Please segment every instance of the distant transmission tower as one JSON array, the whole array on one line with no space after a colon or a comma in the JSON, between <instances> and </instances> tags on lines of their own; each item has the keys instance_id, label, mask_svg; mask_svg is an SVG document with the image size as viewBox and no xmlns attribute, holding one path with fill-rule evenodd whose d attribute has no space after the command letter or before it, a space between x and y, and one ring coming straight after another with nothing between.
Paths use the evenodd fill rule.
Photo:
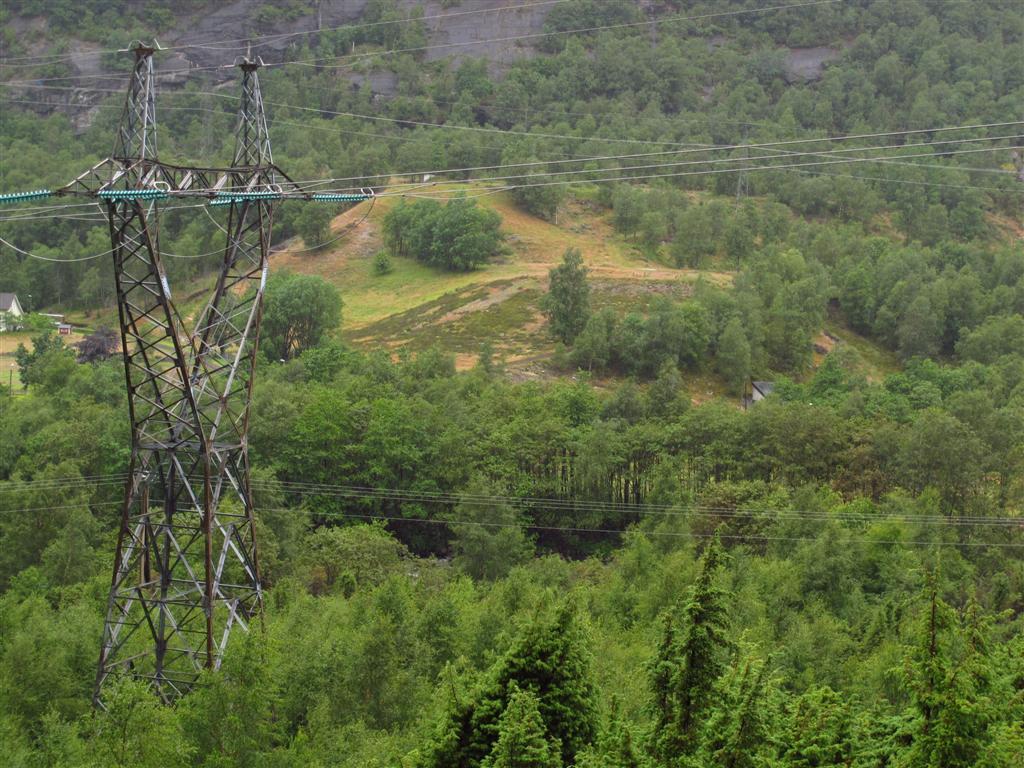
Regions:
<instances>
[{"instance_id":1,"label":"distant transmission tower","mask_svg":"<svg viewBox=\"0 0 1024 768\"><path fill-rule=\"evenodd\" d=\"M738 203L749 194L748 178L746 170L742 170L737 174L736 201ZM747 138L747 126L744 125L742 136L742 143L746 146ZM749 156L748 150L744 147L744 159Z\"/></svg>"}]
</instances>

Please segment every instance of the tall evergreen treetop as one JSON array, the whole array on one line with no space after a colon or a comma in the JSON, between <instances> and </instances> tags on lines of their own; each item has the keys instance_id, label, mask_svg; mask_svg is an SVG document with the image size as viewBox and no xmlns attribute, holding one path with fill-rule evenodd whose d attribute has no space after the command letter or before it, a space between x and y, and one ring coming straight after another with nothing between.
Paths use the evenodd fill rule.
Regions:
<instances>
[{"instance_id":1,"label":"tall evergreen treetop","mask_svg":"<svg viewBox=\"0 0 1024 768\"><path fill-rule=\"evenodd\" d=\"M989 621L979 617L976 604L969 604L962 618L939 596L935 578L931 576L926 586L927 602L920 620L917 641L908 654L905 674L907 685L913 698L916 720L912 728L912 745L900 755L899 765L917 768L966 768L974 765L986 751L990 741L989 724L998 718L989 695L992 682L988 643Z\"/></svg>"},{"instance_id":2,"label":"tall evergreen treetop","mask_svg":"<svg viewBox=\"0 0 1024 768\"><path fill-rule=\"evenodd\" d=\"M560 744L562 763L572 765L578 752L593 742L597 734L596 691L592 676L590 654L575 606L570 600L550 618L541 617L532 623L491 670L487 678L470 701L454 705L422 762L424 766L435 768L454 766L477 768L491 752L500 737L502 717L516 690L527 691L536 697L538 709L548 738Z\"/></svg>"},{"instance_id":3,"label":"tall evergreen treetop","mask_svg":"<svg viewBox=\"0 0 1024 768\"><path fill-rule=\"evenodd\" d=\"M682 756L692 754L698 746L703 721L712 701L715 683L725 668L724 652L732 645L727 636L728 624L727 592L717 584L716 575L727 557L717 536L711 542L703 555L699 574L682 609L679 621L681 628L675 631L669 621L651 671L654 691L655 726L651 741L652 752L665 765L674 765Z\"/></svg>"},{"instance_id":4,"label":"tall evergreen treetop","mask_svg":"<svg viewBox=\"0 0 1024 768\"><path fill-rule=\"evenodd\" d=\"M767 748L769 744L772 721L771 711L766 694L769 667L768 663L749 658L739 658L718 687L717 701L707 720L701 749L702 763L722 768L757 768L768 765Z\"/></svg>"},{"instance_id":5,"label":"tall evergreen treetop","mask_svg":"<svg viewBox=\"0 0 1024 768\"><path fill-rule=\"evenodd\" d=\"M853 754L852 718L849 704L837 693L826 686L809 690L794 700L788 710L784 742L781 746L782 764L796 768L813 768L849 765Z\"/></svg>"},{"instance_id":6,"label":"tall evergreen treetop","mask_svg":"<svg viewBox=\"0 0 1024 768\"><path fill-rule=\"evenodd\" d=\"M511 694L506 708L499 721L499 735L492 751L482 764L483 768L562 768L560 743L548 739L544 723L539 710L537 697L528 690L520 690L513 682L510 687Z\"/></svg>"}]
</instances>

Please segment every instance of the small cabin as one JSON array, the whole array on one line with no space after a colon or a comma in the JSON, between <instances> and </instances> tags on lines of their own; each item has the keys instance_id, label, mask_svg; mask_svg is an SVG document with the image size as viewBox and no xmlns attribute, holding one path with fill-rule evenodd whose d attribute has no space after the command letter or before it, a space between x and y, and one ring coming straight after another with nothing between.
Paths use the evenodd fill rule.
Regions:
<instances>
[{"instance_id":1,"label":"small cabin","mask_svg":"<svg viewBox=\"0 0 1024 768\"><path fill-rule=\"evenodd\" d=\"M775 383L770 381L751 381L751 402L758 402L764 399L774 391Z\"/></svg>"},{"instance_id":2,"label":"small cabin","mask_svg":"<svg viewBox=\"0 0 1024 768\"><path fill-rule=\"evenodd\" d=\"M771 381L765 381L751 380L749 383L749 393L744 393L742 400L744 410L753 404L763 400L775 390L775 383Z\"/></svg>"},{"instance_id":3,"label":"small cabin","mask_svg":"<svg viewBox=\"0 0 1024 768\"><path fill-rule=\"evenodd\" d=\"M25 312L15 293L0 293L0 332L15 330L21 327L21 318L25 316Z\"/></svg>"}]
</instances>

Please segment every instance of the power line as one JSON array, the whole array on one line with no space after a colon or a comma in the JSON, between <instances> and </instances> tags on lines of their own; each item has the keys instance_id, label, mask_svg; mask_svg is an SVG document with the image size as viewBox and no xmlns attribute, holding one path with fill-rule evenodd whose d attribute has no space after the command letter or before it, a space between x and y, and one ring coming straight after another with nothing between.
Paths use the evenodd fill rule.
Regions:
<instances>
[{"instance_id":1,"label":"power line","mask_svg":"<svg viewBox=\"0 0 1024 768\"><path fill-rule=\"evenodd\" d=\"M369 57L464 47L487 43L500 43L597 32L686 21L695 21L718 18L834 4L843 0L811 0L810 2L712 13L690 16L666 17L641 21L526 34L503 37L397 49L386 51L302 60L292 60L271 66L301 65L306 66L316 66L320 69L335 69L344 68L348 65L323 65L319 62L344 59L349 60L361 60Z\"/></svg>"},{"instance_id":2,"label":"power line","mask_svg":"<svg viewBox=\"0 0 1024 768\"><path fill-rule=\"evenodd\" d=\"M96 507L123 506L123 501L99 502L92 502L84 501L79 504L75 504L51 506L43 506L14 509L8 509L0 508L0 514L11 513L19 513L60 511L70 509L78 509Z\"/></svg>"},{"instance_id":3,"label":"power line","mask_svg":"<svg viewBox=\"0 0 1024 768\"><path fill-rule=\"evenodd\" d=\"M740 146L710 146L704 147L641 153L586 157L561 161L533 161L470 167L386 173L295 182L301 184L317 185L341 181L355 181L396 176L427 176L509 168L545 167L557 165L687 154L740 148ZM870 147L849 147L821 152L804 150L795 152L786 150L786 156L796 157L805 155L828 156L842 152L898 150L952 143L971 143L979 141L997 141L1021 136L1001 136L940 140L900 145L878 145ZM764 159L772 159L776 156L741 157L694 161L695 164L708 163L735 162ZM975 169L956 166L933 166L937 168L966 171L991 169ZM587 173L603 169L585 169L581 171L554 171L551 173ZM1009 171L998 171L1003 174L1014 175ZM756 149L758 145L746 145ZM1015 125L1024 124L1023 120ZM875 158L880 161L886 158ZM897 159L902 156L892 156Z\"/></svg>"},{"instance_id":4,"label":"power line","mask_svg":"<svg viewBox=\"0 0 1024 768\"><path fill-rule=\"evenodd\" d=\"M326 511L315 515L325 518L359 519L377 521L455 526L461 525L488 528L514 528L538 531L622 536L629 530L576 526L563 526L508 522L492 522L450 519L405 517L333 512ZM675 538L695 538L700 539L717 537L727 540L772 542L802 542L813 543L821 540L815 537L775 536L759 534L701 533L674 531L647 531L640 529L644 536ZM866 544L890 546L920 546L985 547L1015 549L1024 548L1024 543L1019 544L1004 542L962 542L887 540L864 538L847 538L833 542L837 544ZM304 511L287 508L264 508L258 508L264 512L291 512Z\"/></svg>"},{"instance_id":5,"label":"power line","mask_svg":"<svg viewBox=\"0 0 1024 768\"><path fill-rule=\"evenodd\" d=\"M335 31L344 31L415 22L433 21L482 13L495 13L561 4L570 0L539 0L538 2L507 6L459 11L446 14L436 14L427 16L351 24L290 33L282 33L228 41L214 41L222 43L246 43L237 49L245 49L251 42L253 48L258 47L289 38ZM168 50L195 48L220 48L212 42L211 44L187 44L176 46L171 46ZM253 42L261 39L266 42Z\"/></svg>"},{"instance_id":6,"label":"power line","mask_svg":"<svg viewBox=\"0 0 1024 768\"><path fill-rule=\"evenodd\" d=\"M397 184L383 187L377 196L385 197L404 196L410 187L416 189L458 186L522 179L530 179L530 184L507 184L496 187L494 191L561 184L603 183L607 182L694 175L711 175L721 173L740 173L756 170L785 170L825 165L864 162L891 162L893 158L922 157L939 157L984 152L1003 151L1002 147L950 150L928 153L832 159L816 162L764 165L663 174L647 174L594 179L566 180L539 182L535 180L569 175L624 172L634 170L654 170L673 167L743 162L766 159L773 160L777 156L764 156L749 158L721 158L709 160L683 161L645 165L562 171L434 182ZM841 152L876 151L884 147L842 148L828 153L814 152L788 152L789 157L813 156L830 158ZM58 259L40 256L21 249L7 241L0 239L2 243L24 255L46 261L71 262L88 260L102 256L112 251L78 259ZM937 144L994 141L1020 138L1024 136L1001 136L973 139L963 139L921 143L913 146L931 146ZM61 217L43 214L0 218L0 222L59 218ZM165 252L167 256L178 258L200 258L217 253L220 249L206 253L194 255ZM904 163L909 166L930 169L956 168L954 166L934 166L915 163ZM168 210L201 206L174 206ZM1004 191L997 188L989 188L995 191ZM314 181L309 184L326 183Z\"/></svg>"},{"instance_id":7,"label":"power line","mask_svg":"<svg viewBox=\"0 0 1024 768\"><path fill-rule=\"evenodd\" d=\"M359 119L406 124L439 129L469 131L552 139L614 143L681 146L681 149L657 152L610 156L593 156L559 161L565 163L590 162L604 160L717 151L761 149L820 142L850 141L864 139L925 134L963 130L972 130L1019 125L1024 121L1017 121L937 127L825 137L807 138L742 144L693 146L676 142L589 137L505 130L476 126L466 126L405 120L381 116L335 111L267 101L266 104L283 108ZM451 169L437 169L414 172L418 175L464 172L512 167L526 167L551 164L541 161ZM370 176L322 180L323 183L368 178L382 178L396 174L379 174ZM206 92L174 94L236 99L230 95ZM947 142L936 141L903 146L920 146ZM991 169L977 169L986 172L1010 173ZM869 147L862 150L884 149L889 147ZM851 148L837 151L856 151L862 148ZM403 172L397 175L414 175L413 172ZM962 143L978 139L961 139ZM321 179L309 183L321 183Z\"/></svg>"},{"instance_id":8,"label":"power line","mask_svg":"<svg viewBox=\"0 0 1024 768\"><path fill-rule=\"evenodd\" d=\"M762 155L751 157L738 157L656 163L648 165L624 166L592 169L588 168L562 171L547 171L539 173L489 177L479 177L474 179L442 181L437 183L446 184L472 183L484 181L490 182L519 179L652 169L683 166L708 165L779 159L778 155ZM899 158L930 157L941 157L967 153L975 150L949 150L936 153L922 153L863 158L842 158L841 161L886 163L905 165L933 170L957 169L957 166L929 165L918 163L898 163ZM789 152L786 157L833 157L839 153L886 150L891 147L877 146L864 148L843 148L826 152ZM923 143L911 146L931 146L942 144L1005 140L1009 138L1024 138L1024 135L971 139L960 139ZM419 185L423 182L410 182L406 184L387 185L387 189L397 189L407 185ZM1003 151L1004 147L994 147L977 151ZM623 159L628 156L594 158L604 160ZM787 166L763 165L764 169ZM436 171L428 175L439 175L444 171ZM906 147L892 147L893 150L902 150ZM321 182L309 182L316 185Z\"/></svg>"},{"instance_id":9,"label":"power line","mask_svg":"<svg viewBox=\"0 0 1024 768\"><path fill-rule=\"evenodd\" d=\"M114 253L115 249L111 249L107 251L89 256L67 259L42 256L19 248L3 238L0 238L0 243L27 257L42 261L54 263L76 263L88 261L106 256ZM201 254L179 254L161 250L160 255L174 258L193 259L203 258L224 252L223 246Z\"/></svg>"},{"instance_id":10,"label":"power line","mask_svg":"<svg viewBox=\"0 0 1024 768\"><path fill-rule=\"evenodd\" d=\"M113 253L114 249L109 250L101 253L83 257L68 259L64 259L42 256L24 250L14 245L3 238L0 238L0 243L10 248L16 252L27 257L46 262L63 263L76 263L93 260Z\"/></svg>"},{"instance_id":11,"label":"power line","mask_svg":"<svg viewBox=\"0 0 1024 768\"><path fill-rule=\"evenodd\" d=\"M46 206L39 208L20 208L12 209L11 213L0 216L0 222L15 221L50 221L54 219L70 218L75 220L106 221L106 214L99 210L92 213L81 211L76 214L62 214L48 211L55 211L85 207L92 208L100 205L99 201L87 203ZM160 212L165 212L208 207L203 203L191 203L189 204L173 205L162 207Z\"/></svg>"},{"instance_id":12,"label":"power line","mask_svg":"<svg viewBox=\"0 0 1024 768\"><path fill-rule=\"evenodd\" d=\"M120 485L127 481L127 475L114 475L107 479L90 479L31 481L0 481L0 493L43 493L53 491L63 491L67 490L80 492L111 485Z\"/></svg>"},{"instance_id":13,"label":"power line","mask_svg":"<svg viewBox=\"0 0 1024 768\"><path fill-rule=\"evenodd\" d=\"M819 142L845 141L890 136L903 136L957 130L968 130L1019 125L1021 120L962 126L902 130L849 135L845 136L795 139L767 142L694 147L690 144L653 140L604 138L489 128L481 126L466 126L370 115L300 106L279 102L267 101L266 105L308 112L361 119L452 130L467 131L538 138L580 141L596 140L608 143L618 143L648 145L673 145L686 147L685 151L696 152L713 150L753 149Z\"/></svg>"},{"instance_id":14,"label":"power line","mask_svg":"<svg viewBox=\"0 0 1024 768\"><path fill-rule=\"evenodd\" d=\"M325 242L313 247L297 250L293 250L289 249L289 254L305 253L318 251L344 238L353 230L357 228L367 220L371 213L376 202L376 196L370 198L370 204L361 218L354 222L347 224L337 236Z\"/></svg>"},{"instance_id":15,"label":"power line","mask_svg":"<svg viewBox=\"0 0 1024 768\"><path fill-rule=\"evenodd\" d=\"M785 518L863 523L898 522L913 524L988 525L1024 527L1024 516L966 516L918 515L811 510L748 506L728 507L683 503L672 504L658 503L627 504L621 502L550 497L527 497L496 494L480 494L406 489L298 481L258 480L253 482L254 489L295 495L401 501L421 503L495 503L528 506L540 506L551 510L641 514L655 514L685 516L692 512L710 513L715 516L740 515L744 516L769 515ZM0 492L18 492L62 489L66 487L107 485L125 482L128 475L121 473L70 479L45 479L33 481L0 481Z\"/></svg>"},{"instance_id":16,"label":"power line","mask_svg":"<svg viewBox=\"0 0 1024 768\"><path fill-rule=\"evenodd\" d=\"M558 171L512 176L487 177L483 180L490 181L628 170L636 170L685 165L705 165L760 160L774 160L777 156L762 155L755 157L718 158L705 160L607 168ZM786 157L818 156L831 157L840 153L888 150L895 151L942 144L964 144L985 141L1018 140L1022 135L945 139L902 145L879 145L868 147L846 147L824 151L786 151ZM755 144L688 148L655 152L597 156L563 161L564 163L599 162L636 158L709 152L740 148L774 147L781 144L810 143L819 139L803 139ZM386 174L373 174L366 176L321 179L296 182L311 187L338 181L384 178L394 175L435 175L482 170L560 165L539 160L509 164ZM966 153L971 150L952 150L937 152L867 158L857 158L851 161L902 164L901 160L910 157L940 157ZM904 163L914 167L971 172L970 168L943 165L929 166L918 163ZM931 132L983 127L996 127L1000 124L990 124L985 126L960 126L932 129ZM829 141L865 138L868 134L851 137L832 137ZM454 180L445 183L474 183L482 179ZM790 165L766 165L765 169L794 167ZM389 186L393 190L411 183ZM1014 121L1008 125L1021 125L1024 121ZM999 151L1004 148L994 148L986 151ZM51 209L55 207L42 207L37 210ZM874 134L880 136L895 134ZM976 169L988 171L993 169Z\"/></svg>"},{"instance_id":17,"label":"power line","mask_svg":"<svg viewBox=\"0 0 1024 768\"><path fill-rule=\"evenodd\" d=\"M804 163L742 167L641 175L547 181L505 185L482 194L515 189L582 184L591 184L663 178L770 170L786 170L825 165L884 161L892 156L884 158L845 158ZM612 168L578 171L553 172L520 176L502 177L506 179L526 178L535 179L577 173L598 173L625 170L654 169L684 165L745 161L747 157L706 161L689 161L616 169ZM113 250L84 257L65 259L41 256L22 249L0 237L0 242L22 255L45 262L64 263L74 263L88 261L111 254ZM496 180L487 178L438 182L439 186L458 186L503 180L499 176ZM219 248L203 254L178 254L164 251L162 255L174 258L203 258L223 251ZM938 156L997 151L1004 149L1000 147L939 152ZM373 197L394 197L407 195L400 188L390 192L387 188ZM1022 136L984 138L982 139L958 140L961 144L970 141L1000 140ZM347 231L327 243L305 251L316 251L342 238ZM370 214L371 207L357 224L363 223ZM835 151L862 151L859 147ZM823 153L805 153L818 156L830 156ZM1004 190L1008 192L1024 192L1024 190ZM414 186L422 188L422 183ZM908 155L912 157L925 155Z\"/></svg>"},{"instance_id":18,"label":"power line","mask_svg":"<svg viewBox=\"0 0 1024 768\"><path fill-rule=\"evenodd\" d=\"M725 173L738 173L752 171L762 171L783 170L816 166L862 162L871 162L873 158L845 158L835 160L765 166L757 166L668 173L664 174L650 174L592 179L552 181L527 184L508 185L505 189L526 189L534 187L564 186L578 184L593 184L663 178L674 178L703 175L717 175ZM992 148L985 149L963 150L955 154L978 152L998 151ZM401 193L390 194L385 192L376 196L383 197L400 195ZM1005 192L1024 193L1024 189L1009 189ZM458 184L464 182L452 181L443 184ZM485 178L477 181L486 181Z\"/></svg>"},{"instance_id":19,"label":"power line","mask_svg":"<svg viewBox=\"0 0 1024 768\"><path fill-rule=\"evenodd\" d=\"M282 491L286 493L420 502L443 503L458 503L465 502L514 504L530 506L534 505L565 511L591 511L611 513L685 515L691 512L711 513L715 516L760 514L807 519L840 519L850 522L877 522L881 520L928 524L1024 526L1024 517L1007 516L1003 517L989 516L958 517L915 515L875 515L864 513L829 512L755 507L717 507L687 503L675 504L661 504L653 503L629 504L591 500L505 496L493 494L450 493L328 484L279 481L267 481L253 484L268 491Z\"/></svg>"},{"instance_id":20,"label":"power line","mask_svg":"<svg viewBox=\"0 0 1024 768\"><path fill-rule=\"evenodd\" d=\"M477 132L533 138L661 146L677 146L683 149L669 151L621 155L616 157L639 157L666 154L755 149L821 142L847 141L892 136L903 136L1019 125L1024 121L948 126L837 136L814 137L767 142L714 145L668 141L555 134L421 121L331 110L267 101L266 105L323 115L392 123L428 128ZM433 174L459 172L516 166L543 165L546 161L440 170L419 171L415 174ZM237 100L235 95L199 91L201 92L173 92L170 96L204 96ZM209 111L218 114L228 113L196 107L165 107L163 108L191 111ZM607 158L595 157L584 157L562 160L557 162L585 162ZM999 169L972 169L979 172L1013 174ZM315 126L278 120L274 122L306 128ZM383 139L398 138L379 134L369 134ZM326 128L344 133L354 133L341 129ZM413 175L414 172L403 172L397 175ZM371 176L350 178L375 178ZM96 91L114 93L120 91Z\"/></svg>"}]
</instances>

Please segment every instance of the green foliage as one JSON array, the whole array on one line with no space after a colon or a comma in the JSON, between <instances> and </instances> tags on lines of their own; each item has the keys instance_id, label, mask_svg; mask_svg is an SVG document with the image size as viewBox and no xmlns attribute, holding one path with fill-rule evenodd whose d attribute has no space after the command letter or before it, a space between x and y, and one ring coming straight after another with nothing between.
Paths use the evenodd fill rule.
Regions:
<instances>
[{"instance_id":1,"label":"green foliage","mask_svg":"<svg viewBox=\"0 0 1024 768\"><path fill-rule=\"evenodd\" d=\"M676 366L681 369L698 370L703 366L710 346L711 322L705 307L696 301L676 304L661 296L652 303L651 312L645 317L632 312L620 319L607 310L592 316L582 330L570 358L575 365L592 369L612 368L631 375L654 376L667 365Z\"/></svg>"},{"instance_id":2,"label":"green foliage","mask_svg":"<svg viewBox=\"0 0 1024 768\"><path fill-rule=\"evenodd\" d=\"M193 764L213 766L232 765L249 765L259 761L265 753L284 741L280 720L275 717L275 711L280 703L280 694L267 667L268 651L260 636L252 634L240 637L219 674L206 674L193 694L183 701L178 710L178 717L192 749L185 751L194 755Z\"/></svg>"},{"instance_id":3,"label":"green foliage","mask_svg":"<svg viewBox=\"0 0 1024 768\"><path fill-rule=\"evenodd\" d=\"M705 763L733 768L751 768L768 764L768 750L774 723L766 689L768 682L768 665L745 657L735 663L720 684L716 705L705 726L705 736L701 748Z\"/></svg>"},{"instance_id":4,"label":"green foliage","mask_svg":"<svg viewBox=\"0 0 1024 768\"><path fill-rule=\"evenodd\" d=\"M45 384L48 380L52 382L58 366L61 374L66 374L74 359L73 353L65 347L63 340L50 328L31 338L31 350L27 349L23 344L19 344L14 355L17 364L22 385L27 388L37 384Z\"/></svg>"},{"instance_id":5,"label":"green foliage","mask_svg":"<svg viewBox=\"0 0 1024 768\"><path fill-rule=\"evenodd\" d=\"M372 266L373 274L379 276L390 274L393 270L393 266L390 255L385 251L379 251L374 256Z\"/></svg>"},{"instance_id":6,"label":"green foliage","mask_svg":"<svg viewBox=\"0 0 1024 768\"><path fill-rule=\"evenodd\" d=\"M987 728L995 716L989 696L992 683L989 661L989 622L980 616L976 605L970 604L962 619L939 597L934 575L930 577L915 644L909 649L905 673L907 685L912 695L917 715L911 729L911 747L900 756L899 764L915 766L972 766L984 753L988 739Z\"/></svg>"},{"instance_id":7,"label":"green foliage","mask_svg":"<svg viewBox=\"0 0 1024 768\"><path fill-rule=\"evenodd\" d=\"M192 764L193 750L186 741L183 724L174 711L162 705L144 683L126 680L115 684L109 691L105 700L105 710L95 719L90 744L99 766L112 767L129 765L151 768L159 766L186 766Z\"/></svg>"},{"instance_id":8,"label":"green foliage","mask_svg":"<svg viewBox=\"0 0 1024 768\"><path fill-rule=\"evenodd\" d=\"M796 768L823 768L827 766L844 766L850 764L854 751L852 719L849 705L839 694L827 687L810 689L793 701L786 715L785 729L780 751L782 764Z\"/></svg>"},{"instance_id":9,"label":"green foliage","mask_svg":"<svg viewBox=\"0 0 1024 768\"><path fill-rule=\"evenodd\" d=\"M306 204L295 220L296 231L303 240L307 249L317 249L331 238L330 226L333 216L332 210L320 204Z\"/></svg>"},{"instance_id":10,"label":"green foliage","mask_svg":"<svg viewBox=\"0 0 1024 768\"><path fill-rule=\"evenodd\" d=\"M728 624L725 591L715 583L725 555L717 536L709 544L701 560L700 573L679 613L679 618L665 617L663 633L650 670L653 695L652 710L655 720L651 741L651 752L665 765L672 765L683 756L693 754L699 746L703 720L714 698L714 686L725 667L724 652L731 645L726 635Z\"/></svg>"},{"instance_id":11,"label":"green foliage","mask_svg":"<svg viewBox=\"0 0 1024 768\"><path fill-rule=\"evenodd\" d=\"M677 236L671 250L676 266L683 267L697 267L702 265L703 260L714 254L717 248L714 230L714 215L708 206L701 205L688 207L679 214L676 224Z\"/></svg>"},{"instance_id":12,"label":"green foliage","mask_svg":"<svg viewBox=\"0 0 1024 768\"><path fill-rule=\"evenodd\" d=\"M542 308L548 319L552 334L570 346L587 325L590 315L589 297L590 289L587 280L587 269L583 264L582 257L578 249L568 249L563 256L562 264L549 271L549 290L542 302Z\"/></svg>"},{"instance_id":13,"label":"green foliage","mask_svg":"<svg viewBox=\"0 0 1024 768\"><path fill-rule=\"evenodd\" d=\"M356 25L292 40L284 58L360 57L360 88L335 88L330 70L278 67L263 78L269 106L290 113L275 125L275 158L297 178L335 177L379 185L383 174L466 168L445 178L511 175L501 164L521 163L526 185L570 169L575 182L629 176L628 182L519 187L509 194L519 207L571 229L595 225L569 216L607 206L617 248L719 273L659 300L595 291L591 315L571 328L571 365L639 381L510 382L492 365L457 375L451 355L433 349L392 362L387 351L365 354L327 342L341 304L313 283L284 302L272 277L264 344L273 361L259 377L250 435L266 592L265 627L230 645L223 667L174 708L164 708L139 684L109 689L106 713L89 709L121 486L83 481L127 471L127 426L119 361L78 364L53 336L19 353L28 393L0 400L0 733L10 765L505 765L532 751L532 763L629 768L653 764L1002 768L1024 763L1021 532L1013 522L1024 500L1024 252L1012 236L1021 200L1005 151L958 157L912 141L871 172L766 167L736 183L743 149L706 175L702 155L597 162L591 158L915 129L1014 120L1021 97L1019 12L1009 3L841 3L715 18L715 31L688 23L633 25L702 8L581 0L543 7L546 35L491 75L489 59L426 60L427 37L421 10L395 0L371 0ZM19 0L0 10L4 57L46 56L21 65L23 81L69 76L68 47L86 41L105 50L208 14L210 4L192 0L175 16L163 4ZM77 216L9 220L11 244L62 263L37 261L0 247L0 276L34 310L112 312L113 287L106 231ZM122 97L115 94L70 120L63 106L45 117L13 104L0 123L3 191L60 185L106 154ZM443 269L472 270L501 251L500 220L485 206L466 200L395 205L384 221L387 250ZM160 119L162 157L230 158L232 109L186 87ZM170 205L161 215L160 242L167 253L213 255L164 261L179 301L219 267L219 230ZM725 400L688 408L692 374L712 370L737 392L750 373L777 380L777 395L744 413ZM327 207L282 205L273 236L324 242ZM257 31L315 27L313 3L285 2L255 9ZM695 564L696 546L720 525L728 562ZM790 67L815 45L837 55L806 79ZM897 353L904 366L867 364L872 347L848 329ZM827 310L836 349L811 370ZM345 483L390 493L311 493L309 483ZM571 620L545 606L569 591L578 598ZM943 569L914 603L940 552ZM339 525L349 518L387 518L377 526ZM104 53L102 64L123 70L125 57ZM370 95L393 75L393 97Z\"/></svg>"},{"instance_id":14,"label":"green foliage","mask_svg":"<svg viewBox=\"0 0 1024 768\"><path fill-rule=\"evenodd\" d=\"M548 739L556 746L556 756L570 766L579 752L594 739L597 730L594 687L591 676L591 659L576 607L570 601L549 617L539 617L521 634L508 651L492 668L471 699L465 702L453 702L423 761L424 766L460 765L469 768L481 765L500 740L502 716L516 695L526 692L536 699L536 707ZM529 700L518 705L526 710L522 715L528 718Z\"/></svg>"},{"instance_id":15,"label":"green foliage","mask_svg":"<svg viewBox=\"0 0 1024 768\"><path fill-rule=\"evenodd\" d=\"M566 193L565 187L550 182L559 180L543 175L558 169L542 163L535 154L536 149L524 144L509 142L501 153L502 164L511 166L506 172L521 176L520 184L510 192L513 200L524 210L538 217L551 222L555 221L558 207ZM472 89L477 92L483 90L486 83L486 90L491 90L491 84L486 78L486 64L482 70L482 84ZM463 72L464 66L459 73Z\"/></svg>"},{"instance_id":16,"label":"green foliage","mask_svg":"<svg viewBox=\"0 0 1024 768\"><path fill-rule=\"evenodd\" d=\"M716 359L716 365L719 372L728 384L732 393L742 393L745 388L751 373L751 347L739 318L733 317L726 325L718 339Z\"/></svg>"},{"instance_id":17,"label":"green foliage","mask_svg":"<svg viewBox=\"0 0 1024 768\"><path fill-rule=\"evenodd\" d=\"M262 325L262 343L266 355L270 360L290 359L315 346L331 331L339 325L341 318L342 301L336 289L321 278L311 275L301 275L278 271L267 282Z\"/></svg>"},{"instance_id":18,"label":"green foliage","mask_svg":"<svg viewBox=\"0 0 1024 768\"><path fill-rule=\"evenodd\" d=\"M501 489L481 478L477 478L467 486L466 494L455 509L455 517L459 522L452 525L454 564L476 579L493 579L505 576L512 567L525 561L532 555L533 548L522 527L522 519L509 504L496 497L501 496Z\"/></svg>"},{"instance_id":19,"label":"green foliage","mask_svg":"<svg viewBox=\"0 0 1024 768\"><path fill-rule=\"evenodd\" d=\"M456 199L444 204L429 200L421 200L410 204L403 201L389 211L384 220L384 237L386 245L394 255L412 257L429 265L453 271L469 271L485 263L497 254L503 238L499 230L501 219L495 211L477 206L474 200Z\"/></svg>"},{"instance_id":20,"label":"green foliage","mask_svg":"<svg viewBox=\"0 0 1024 768\"><path fill-rule=\"evenodd\" d=\"M544 723L539 710L537 697L528 690L522 692L513 682L508 704L499 721L498 738L490 754L481 764L483 768L561 768L561 747L557 741L552 742L548 740Z\"/></svg>"},{"instance_id":21,"label":"green foliage","mask_svg":"<svg viewBox=\"0 0 1024 768\"><path fill-rule=\"evenodd\" d=\"M309 534L302 546L296 569L303 577L310 592L316 595L337 590L349 595L360 586L380 584L391 575L400 571L403 559L408 553L404 547L379 526L362 524L343 528L321 528Z\"/></svg>"},{"instance_id":22,"label":"green foliage","mask_svg":"<svg viewBox=\"0 0 1024 768\"><path fill-rule=\"evenodd\" d=\"M52 333L54 326L53 318L40 314L31 312L24 315L19 322L23 328L40 334Z\"/></svg>"}]
</instances>

